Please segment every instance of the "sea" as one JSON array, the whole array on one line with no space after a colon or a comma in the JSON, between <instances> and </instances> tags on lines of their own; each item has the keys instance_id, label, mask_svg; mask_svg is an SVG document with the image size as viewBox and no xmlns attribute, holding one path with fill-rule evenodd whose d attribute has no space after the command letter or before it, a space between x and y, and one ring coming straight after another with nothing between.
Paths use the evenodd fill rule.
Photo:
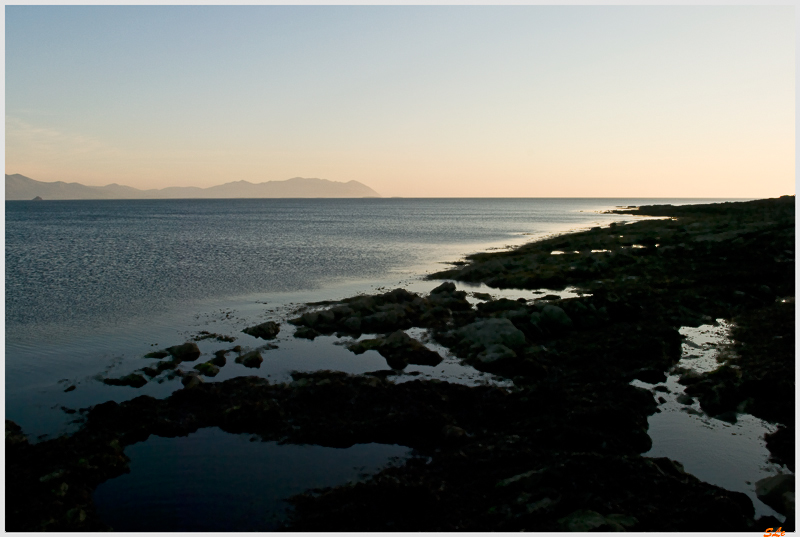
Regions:
<instances>
[{"instance_id":1,"label":"sea","mask_svg":"<svg viewBox=\"0 0 800 537\"><path fill-rule=\"evenodd\" d=\"M727 199L556 198L282 199L5 201L5 417L18 423L34 442L71 432L80 426L80 409L109 400L120 402L144 394L164 398L181 386L178 380L155 379L140 389L103 385L102 378L122 376L151 363L144 354L195 339L202 331L232 337L245 349L262 347L264 342L242 333L242 329L271 319L282 324L276 348L264 352L264 363L257 371L229 362L214 381L255 373L277 382L288 380L292 372L326 369L357 373L385 369L385 361L373 351L356 356L344 348L334 335L310 341L292 338L293 327L284 322L304 309L306 303L386 291L398 287L426 293L441 282L426 280L425 275L445 269L472 253L506 249L549 236L642 217L605 213L608 209L651 204L690 204L737 200ZM282 516L278 497L287 491L277 486L251 515L242 514L235 528L202 521L203 503L185 501L150 520L124 516L129 507L139 513L162 475L161 491L195 473L190 466L178 477L169 472L198 458L187 455L214 448L236 454L252 450L251 443L218 430L199 432L185 439L153 439L131 446L132 468L145 468L101 485L95 500L116 529L134 531L152 529L179 531L205 526L221 530L251 530L275 528ZM301 468L308 474L312 460L337 460L303 481L290 474L297 493L319 482L335 485L364 473L349 471L360 465L372 471L398 457L412 456L404 446L353 446L349 456L311 451L331 448L269 445L265 461L294 460L277 466L284 469L276 483L290 480L287 468ZM468 384L511 384L463 365L419 330L414 334L446 358L439 367L410 366L399 382L420 378L435 378ZM502 290L460 284L458 288L501 296L534 298L532 291ZM208 339L197 342L204 356L233 344ZM154 466L163 452L183 453L170 468ZM213 490L221 484L207 480L194 490ZM130 506L114 494L140 499ZM222 475L238 475L233 468ZM263 519L264 508L272 518Z\"/></svg>"}]
</instances>

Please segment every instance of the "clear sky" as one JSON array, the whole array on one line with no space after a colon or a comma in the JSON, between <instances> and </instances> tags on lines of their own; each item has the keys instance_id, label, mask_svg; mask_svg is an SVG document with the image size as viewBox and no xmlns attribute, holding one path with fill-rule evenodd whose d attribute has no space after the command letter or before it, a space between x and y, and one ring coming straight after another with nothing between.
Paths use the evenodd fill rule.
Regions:
<instances>
[{"instance_id":1,"label":"clear sky","mask_svg":"<svg viewBox=\"0 0 800 537\"><path fill-rule=\"evenodd\" d=\"M795 192L795 15L793 6L470 6L409 7L387 6L131 6L6 6L6 173L19 173L41 181L75 181L90 185L117 183L143 188L192 185L204 187L237 180L259 182L300 176L363 182L385 196L617 197L771 197Z\"/></svg>"}]
</instances>

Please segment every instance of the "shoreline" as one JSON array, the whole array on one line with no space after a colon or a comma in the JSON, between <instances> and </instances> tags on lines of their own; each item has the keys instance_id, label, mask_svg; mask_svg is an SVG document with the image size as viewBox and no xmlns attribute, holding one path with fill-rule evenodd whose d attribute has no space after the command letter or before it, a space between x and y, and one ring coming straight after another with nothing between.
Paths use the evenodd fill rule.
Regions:
<instances>
[{"instance_id":1,"label":"shoreline","mask_svg":"<svg viewBox=\"0 0 800 537\"><path fill-rule=\"evenodd\" d=\"M88 409L86 423L77 434L30 446L7 420L7 482L22 492L18 498L42 506L42 513L7 502L7 529L103 529L90 501L92 488L126 469L123 447L153 434L175 437L209 425L285 442L343 446L365 441L402 444L427 455L430 464L412 458L403 467L386 469L364 483L296 496L289 529L311 531L393 531L627 529L635 531L762 531L776 519L752 521L752 505L748 497L701 482L667 459L645 459L640 454L648 450L647 416L658 410L653 392L629 385L630 380L658 379L680 359L680 326L695 326L709 318L743 318L739 337L750 343L739 361L701 378L684 375L704 411L718 415L742 409L784 420L784 432L773 444L773 455L786 459L794 450L794 409L764 391L766 386L794 392L793 308L787 325L787 304L774 298L794 296L794 199L726 204L722 213L696 206L644 210L679 213L678 220L648 220L552 237L507 251L469 255L468 264L427 278L465 280L499 287L554 288L580 283L587 295L562 300L551 297L525 301L485 298L476 308L451 284L442 284L426 296L397 291L321 304L333 306L292 321L309 336L316 334L378 335L351 345L353 352L377 349L394 368L359 376L324 371L297 374L291 384L273 384L253 376L206 383L197 375L184 375L186 387L165 399L139 398L121 403L104 403ZM514 391L490 386L468 387L433 381L387 382L405 364L431 360L415 340L393 334L413 326L428 328L435 340L478 369L514 380ZM756 311L769 313L782 338L765 342ZM51 491L51 482L35 480L64 471L54 478L68 485L62 496ZM779 375L763 378L766 359L770 369L783 365ZM65 460L56 448L82 454L77 460ZM729 265L737 267L733 276L724 272ZM742 376L731 375L739 364Z\"/></svg>"}]
</instances>

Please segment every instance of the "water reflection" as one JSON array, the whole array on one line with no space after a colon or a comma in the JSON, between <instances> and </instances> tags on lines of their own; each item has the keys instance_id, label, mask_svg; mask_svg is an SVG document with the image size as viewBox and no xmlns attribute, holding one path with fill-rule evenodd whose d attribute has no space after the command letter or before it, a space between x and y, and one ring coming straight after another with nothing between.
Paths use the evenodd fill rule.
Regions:
<instances>
[{"instance_id":1,"label":"water reflection","mask_svg":"<svg viewBox=\"0 0 800 537\"><path fill-rule=\"evenodd\" d=\"M290 507L285 498L309 489L334 486L361 479L390 464L398 462L411 456L411 450L404 446L376 444L360 444L344 449L307 445L279 445L275 442L254 441L250 435L233 435L216 428L205 428L186 437L166 438L152 436L146 441L128 447L125 451L131 460L129 473L101 484L95 491L94 500L100 517L117 531L267 531L277 529Z\"/></svg>"}]
</instances>

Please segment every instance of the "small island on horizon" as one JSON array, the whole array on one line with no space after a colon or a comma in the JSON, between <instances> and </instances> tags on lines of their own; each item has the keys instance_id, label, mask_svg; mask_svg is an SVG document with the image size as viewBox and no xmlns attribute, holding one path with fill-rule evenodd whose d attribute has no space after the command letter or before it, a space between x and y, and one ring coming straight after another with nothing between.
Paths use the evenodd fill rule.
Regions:
<instances>
[{"instance_id":1,"label":"small island on horizon","mask_svg":"<svg viewBox=\"0 0 800 537\"><path fill-rule=\"evenodd\" d=\"M115 183L104 186L89 186L78 183L54 182L38 181L20 174L5 174L5 200L76 200L111 199L199 199L222 198L357 198L382 197L379 193L366 185L354 180L346 182L333 181L325 179L297 177L281 181L268 181L260 183L253 183L242 180L206 188L194 187L171 187L143 190Z\"/></svg>"}]
</instances>

